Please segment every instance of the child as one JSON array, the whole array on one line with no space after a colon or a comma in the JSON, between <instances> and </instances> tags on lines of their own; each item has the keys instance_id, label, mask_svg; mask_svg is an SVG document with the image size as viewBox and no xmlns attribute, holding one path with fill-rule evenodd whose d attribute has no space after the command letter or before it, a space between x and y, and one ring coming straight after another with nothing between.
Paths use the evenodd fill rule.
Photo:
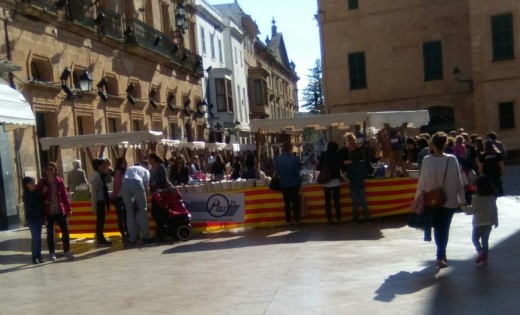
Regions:
<instances>
[{"instance_id":1,"label":"child","mask_svg":"<svg viewBox=\"0 0 520 315\"><path fill-rule=\"evenodd\" d=\"M347 168L347 176L349 180L349 186L352 200L353 222L357 224L358 222L363 223L367 222L370 220L368 207L366 202L365 185L364 183L366 175L366 167L363 160L363 156L361 152L357 149L350 152L350 162ZM359 222L359 206L361 206L363 210L363 220Z\"/></svg>"},{"instance_id":2,"label":"child","mask_svg":"<svg viewBox=\"0 0 520 315\"><path fill-rule=\"evenodd\" d=\"M487 263L488 253L489 249L488 242L492 226L498 227L498 218L494 185L490 177L486 176L479 176L476 181L476 185L477 195L473 196L472 205L465 207L464 210L467 214L473 214L473 225L472 240L478 254L477 258L475 262L485 264Z\"/></svg>"},{"instance_id":3,"label":"child","mask_svg":"<svg viewBox=\"0 0 520 315\"><path fill-rule=\"evenodd\" d=\"M44 263L41 254L41 244L42 240L41 236L44 217L44 202L42 197L39 192L35 190L36 187L34 178L29 177L25 177L22 179L23 191L23 198L25 210L25 218L30 230L32 238L31 244L32 258L32 264Z\"/></svg>"}]
</instances>

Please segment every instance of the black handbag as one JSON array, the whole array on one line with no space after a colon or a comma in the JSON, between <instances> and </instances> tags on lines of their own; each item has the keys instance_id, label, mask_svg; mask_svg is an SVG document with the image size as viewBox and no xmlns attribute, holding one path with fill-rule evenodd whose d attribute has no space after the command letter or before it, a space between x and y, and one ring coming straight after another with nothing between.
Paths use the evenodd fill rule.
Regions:
<instances>
[{"instance_id":1,"label":"black handbag","mask_svg":"<svg viewBox=\"0 0 520 315\"><path fill-rule=\"evenodd\" d=\"M280 179L279 175L275 172L273 175L269 185L269 189L276 191L280 191L281 190L281 186Z\"/></svg>"}]
</instances>

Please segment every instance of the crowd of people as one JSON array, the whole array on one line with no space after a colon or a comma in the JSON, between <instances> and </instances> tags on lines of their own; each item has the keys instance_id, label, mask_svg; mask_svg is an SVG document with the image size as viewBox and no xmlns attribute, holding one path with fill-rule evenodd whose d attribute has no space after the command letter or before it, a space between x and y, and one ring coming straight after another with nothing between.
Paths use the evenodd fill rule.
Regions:
<instances>
[{"instance_id":1,"label":"crowd of people","mask_svg":"<svg viewBox=\"0 0 520 315\"><path fill-rule=\"evenodd\" d=\"M74 191L79 185L89 184L92 201L92 210L96 217L96 228L95 237L98 245L111 245L104 235L105 214L114 204L117 215L117 225L122 238L126 244L135 245L140 235L144 245L156 242L148 235L147 192L171 186L187 184L194 180L201 180L206 174L211 174L211 180L256 178L255 159L251 151L239 156L226 156L213 152L206 157L195 154L188 161L181 153L166 161L155 153L149 154L148 159L129 167L124 157L117 158L114 169L109 159L94 159L92 163L93 173L89 182L79 161L73 161L73 170L68 173L68 189L58 173L57 163L47 163L44 177L37 182L29 176L23 179L26 220L32 235L32 263L43 263L41 252L42 222L47 226L47 242L50 260L56 260L54 233L55 223L60 227L65 258L72 260L74 256L70 251L70 241L67 218L72 213L68 191ZM431 240L431 227L437 247L437 265L441 268L447 265L446 250L451 219L455 210L463 208L469 213L475 213L475 224L481 224L479 209L492 207L479 204L493 204L487 197L492 190L494 199L504 194L501 182L507 152L493 131L482 138L475 134L469 135L461 129L447 134L437 133L431 137L427 134L399 139L402 144L397 154L404 164L404 169L417 168L420 172L416 198L436 187L443 186L446 193L446 202L441 210L424 208L429 220L425 229L425 240ZM318 181L323 185L325 214L329 224L341 222L342 216L340 197L341 183L348 180L352 204L352 215L354 223L362 223L371 220L365 194L365 179L374 173L374 164L385 158L379 153L378 142L371 139L358 147L355 134L346 133L345 144L341 149L337 142L328 141L327 150L322 153L315 168L321 172ZM273 161L273 169L279 177L287 225L298 225L300 221L300 209L302 181L301 173L302 163L294 153L291 142L283 143L281 153ZM487 260L489 226L498 222L485 220L486 228L475 228L474 239L480 262ZM153 201L151 211L156 227L155 236L162 240L166 235L161 229L164 225L165 215ZM332 212L332 201L335 209L334 218ZM108 183L112 183L112 192L108 188ZM472 196L476 190L477 198Z\"/></svg>"}]
</instances>

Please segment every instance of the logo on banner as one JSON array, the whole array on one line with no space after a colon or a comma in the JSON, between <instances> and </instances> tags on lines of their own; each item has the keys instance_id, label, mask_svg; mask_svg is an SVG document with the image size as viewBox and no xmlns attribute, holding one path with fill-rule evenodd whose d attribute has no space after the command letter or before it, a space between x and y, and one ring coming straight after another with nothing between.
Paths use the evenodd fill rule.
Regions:
<instances>
[{"instance_id":1,"label":"logo on banner","mask_svg":"<svg viewBox=\"0 0 520 315\"><path fill-rule=\"evenodd\" d=\"M224 195L220 194L213 194L208 200L206 206L207 210L210 215L214 217L233 216L238 210L240 206L236 204L234 200L230 202Z\"/></svg>"}]
</instances>

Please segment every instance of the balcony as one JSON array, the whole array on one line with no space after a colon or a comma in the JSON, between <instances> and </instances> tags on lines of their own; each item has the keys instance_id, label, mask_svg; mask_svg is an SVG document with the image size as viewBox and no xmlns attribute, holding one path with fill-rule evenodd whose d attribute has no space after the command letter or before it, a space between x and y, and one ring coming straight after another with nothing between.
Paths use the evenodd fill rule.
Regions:
<instances>
[{"instance_id":1,"label":"balcony","mask_svg":"<svg viewBox=\"0 0 520 315\"><path fill-rule=\"evenodd\" d=\"M142 47L154 52L171 58L173 54L177 53L178 48L168 36L143 22L137 19L127 19L126 26L132 28L133 32L125 36L125 43L130 44L136 44L140 47Z\"/></svg>"},{"instance_id":2,"label":"balcony","mask_svg":"<svg viewBox=\"0 0 520 315\"><path fill-rule=\"evenodd\" d=\"M42 10L56 14L58 11L58 9L55 4L56 1L50 0L26 0L23 2L30 4L34 6L42 9Z\"/></svg>"},{"instance_id":3,"label":"balcony","mask_svg":"<svg viewBox=\"0 0 520 315\"><path fill-rule=\"evenodd\" d=\"M69 1L67 9L65 10L67 17L69 20L88 28L95 29L95 25L94 20L95 18L94 13L94 9L87 1L83 0L77 0L75 1Z\"/></svg>"},{"instance_id":4,"label":"balcony","mask_svg":"<svg viewBox=\"0 0 520 315\"><path fill-rule=\"evenodd\" d=\"M123 37L122 26L122 16L115 12L104 8L100 8L99 12L104 16L103 20L99 28L100 33L111 37L120 41Z\"/></svg>"}]
</instances>

